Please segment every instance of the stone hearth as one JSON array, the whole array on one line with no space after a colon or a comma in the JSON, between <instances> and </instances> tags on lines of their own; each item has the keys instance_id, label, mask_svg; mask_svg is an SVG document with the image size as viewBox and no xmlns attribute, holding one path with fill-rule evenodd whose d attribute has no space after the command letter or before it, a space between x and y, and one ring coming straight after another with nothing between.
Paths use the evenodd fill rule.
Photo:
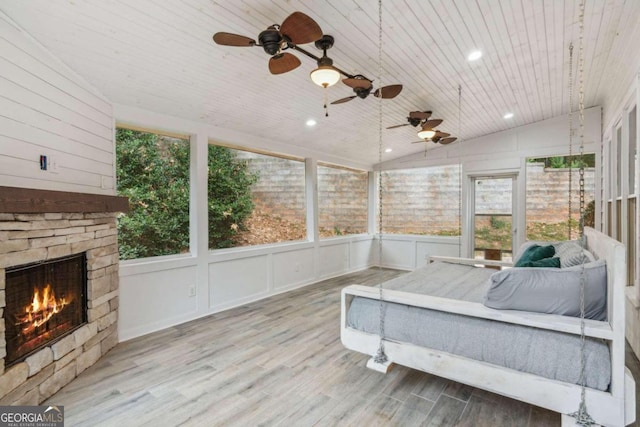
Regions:
<instances>
[{"instance_id":1,"label":"stone hearth","mask_svg":"<svg viewBox=\"0 0 640 427\"><path fill-rule=\"evenodd\" d=\"M37 405L52 395L95 362L118 343L117 325L118 311L118 277L119 259L117 242L116 211L126 211L126 199L108 196L43 191L0 187L0 358L0 405ZM32 354L22 361L5 369L6 344L5 335L5 270L8 268L85 252L87 263L87 322L69 334ZM92 203L97 200L117 202L115 203ZM55 206L69 212L55 212ZM91 200L90 207L85 203L87 199Z\"/></svg>"}]
</instances>

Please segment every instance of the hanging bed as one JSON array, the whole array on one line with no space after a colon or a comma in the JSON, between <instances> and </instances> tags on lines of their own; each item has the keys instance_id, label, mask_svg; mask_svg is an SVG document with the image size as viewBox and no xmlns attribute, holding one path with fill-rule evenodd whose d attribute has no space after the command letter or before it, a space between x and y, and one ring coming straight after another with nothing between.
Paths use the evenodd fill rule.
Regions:
<instances>
[{"instance_id":1,"label":"hanging bed","mask_svg":"<svg viewBox=\"0 0 640 427\"><path fill-rule=\"evenodd\" d=\"M511 267L505 262L445 257L430 257L426 266L382 284L382 305L380 301L381 290L376 287L352 285L342 290L341 337L343 345L349 349L374 356L380 345L381 312L383 317L384 350L389 362L385 364L375 363L373 356L366 366L384 372L395 363L487 390L561 413L563 425L572 425L574 419L566 415L576 411L581 401L581 367L580 276L586 277L585 299L585 367L586 403L590 414L599 425L622 426L635 421L635 383L625 364L625 250L622 244L595 230L585 228L586 249L593 258L585 260L584 273L581 265L563 268L514 268L498 271L487 267Z\"/></svg>"}]
</instances>

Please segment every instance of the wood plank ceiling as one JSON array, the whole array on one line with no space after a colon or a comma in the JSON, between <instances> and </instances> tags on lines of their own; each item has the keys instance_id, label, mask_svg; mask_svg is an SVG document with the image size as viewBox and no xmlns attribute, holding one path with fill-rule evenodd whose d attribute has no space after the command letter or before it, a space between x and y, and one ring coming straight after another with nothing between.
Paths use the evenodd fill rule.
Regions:
<instances>
[{"instance_id":1,"label":"wood plank ceiling","mask_svg":"<svg viewBox=\"0 0 640 427\"><path fill-rule=\"evenodd\" d=\"M338 67L352 74L362 73L375 81L374 86L402 83L405 90L395 99L382 101L383 127L405 123L409 111L432 110L434 117L445 120L439 128L465 140L568 113L568 44L578 44L578 0L427 0L383 1L382 75L378 65L378 3L364 0L260 0L228 1L194 0L13 0L0 2L0 9L54 54L114 102L212 124L344 159L344 165L368 167L378 162L378 99L372 96L329 107L329 117L323 117L323 90L310 81L309 72L317 66L310 58L299 55L303 66L285 75L271 75L267 68L268 57L261 48L237 48L214 45L211 35L222 30L255 38L269 25L282 22L291 12L302 11L317 21L325 33L335 37L335 46L327 52ZM585 18L585 106L615 103L629 85L640 62L640 0L587 0ZM383 154L383 161L423 150L411 126L383 131L383 146L394 151ZM352 95L351 89L340 83L328 89L329 101ZM480 61L468 62L466 56L476 48L484 52ZM462 87L461 124L458 119L458 84ZM309 117L319 122L313 129L304 125ZM313 44L302 46L321 56ZM507 111L515 114L509 121L502 118Z\"/></svg>"}]
</instances>

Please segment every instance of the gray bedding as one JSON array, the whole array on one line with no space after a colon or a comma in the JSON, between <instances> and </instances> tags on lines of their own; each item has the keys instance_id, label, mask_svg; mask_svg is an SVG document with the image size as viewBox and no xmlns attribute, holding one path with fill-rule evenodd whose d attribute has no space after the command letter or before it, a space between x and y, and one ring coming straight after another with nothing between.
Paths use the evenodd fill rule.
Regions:
<instances>
[{"instance_id":1,"label":"gray bedding","mask_svg":"<svg viewBox=\"0 0 640 427\"><path fill-rule=\"evenodd\" d=\"M393 303L385 303L385 337L389 339L443 351L557 380L576 384L580 383L580 337L575 335L426 309ZM436 262L384 283L384 288L481 303L489 285L489 277L495 270L455 264ZM611 373L609 347L603 340L586 339L586 386L600 390L608 390ZM377 300L355 297L349 307L347 321L348 327L374 334L379 334L379 304Z\"/></svg>"}]
</instances>

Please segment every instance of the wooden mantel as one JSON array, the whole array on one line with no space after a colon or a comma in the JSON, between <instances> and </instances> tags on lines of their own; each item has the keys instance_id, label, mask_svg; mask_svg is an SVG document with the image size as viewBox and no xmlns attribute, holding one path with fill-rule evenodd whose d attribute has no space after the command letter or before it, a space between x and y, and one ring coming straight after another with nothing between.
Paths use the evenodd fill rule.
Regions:
<instances>
[{"instance_id":1,"label":"wooden mantel","mask_svg":"<svg viewBox=\"0 0 640 427\"><path fill-rule=\"evenodd\" d=\"M80 193L33 189L0 186L0 213L57 213L62 212L69 213L129 212L128 198L124 197L84 193Z\"/></svg>"}]
</instances>

